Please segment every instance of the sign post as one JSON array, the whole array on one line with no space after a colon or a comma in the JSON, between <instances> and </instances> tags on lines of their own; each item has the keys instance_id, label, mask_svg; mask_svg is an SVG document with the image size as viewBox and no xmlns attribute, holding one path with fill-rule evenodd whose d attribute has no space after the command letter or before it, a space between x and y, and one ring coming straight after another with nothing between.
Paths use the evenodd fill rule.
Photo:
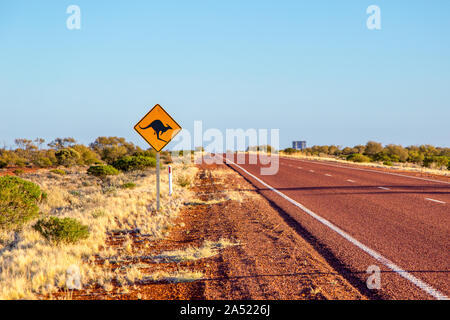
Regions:
<instances>
[{"instance_id":1,"label":"sign post","mask_svg":"<svg viewBox=\"0 0 450 320\"><path fill-rule=\"evenodd\" d=\"M157 103L134 127L134 128L141 136L156 152L156 200L157 204L156 206L158 212L160 209L160 152L182 129L180 125ZM170 183L170 191L171 189L171 181Z\"/></svg>"},{"instance_id":2,"label":"sign post","mask_svg":"<svg viewBox=\"0 0 450 320\"><path fill-rule=\"evenodd\" d=\"M157 201L156 210L159 211L160 209L160 152L157 152L156 155L156 203Z\"/></svg>"}]
</instances>

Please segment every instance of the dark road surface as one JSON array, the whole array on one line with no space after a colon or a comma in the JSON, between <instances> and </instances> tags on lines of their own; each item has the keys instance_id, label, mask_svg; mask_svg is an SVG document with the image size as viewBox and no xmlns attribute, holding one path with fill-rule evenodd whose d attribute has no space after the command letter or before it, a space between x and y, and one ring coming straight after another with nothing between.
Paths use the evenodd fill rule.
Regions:
<instances>
[{"instance_id":1,"label":"dark road surface","mask_svg":"<svg viewBox=\"0 0 450 320\"><path fill-rule=\"evenodd\" d=\"M431 179L422 179L406 175L387 174L383 172L330 163L286 158L280 158L278 174L272 175L260 175L261 164L236 164L236 159L228 164L256 186L263 195L284 215L286 220L314 245L331 263L365 294L374 298L393 299L444 299L450 296L450 183ZM367 290L366 281L369 276L367 270L369 266L378 266L381 270L381 290Z\"/></svg>"}]
</instances>

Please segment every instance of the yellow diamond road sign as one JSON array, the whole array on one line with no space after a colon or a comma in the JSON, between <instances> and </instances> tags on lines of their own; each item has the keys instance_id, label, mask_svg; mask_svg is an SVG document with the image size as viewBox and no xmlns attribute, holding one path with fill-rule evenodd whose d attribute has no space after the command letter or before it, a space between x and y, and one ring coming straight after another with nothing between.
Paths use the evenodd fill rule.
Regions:
<instances>
[{"instance_id":1,"label":"yellow diamond road sign","mask_svg":"<svg viewBox=\"0 0 450 320\"><path fill-rule=\"evenodd\" d=\"M161 106L157 104L136 124L134 128L150 145L155 151L160 152L178 133L181 129L181 127Z\"/></svg>"}]
</instances>

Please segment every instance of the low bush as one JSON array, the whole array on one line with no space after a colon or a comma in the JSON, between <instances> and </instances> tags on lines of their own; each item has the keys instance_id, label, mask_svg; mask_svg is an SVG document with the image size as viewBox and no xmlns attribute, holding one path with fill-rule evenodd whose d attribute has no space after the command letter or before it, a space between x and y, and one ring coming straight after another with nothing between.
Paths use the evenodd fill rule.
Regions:
<instances>
[{"instance_id":1,"label":"low bush","mask_svg":"<svg viewBox=\"0 0 450 320\"><path fill-rule=\"evenodd\" d=\"M347 160L350 161L362 163L365 162L369 162L372 160L368 157L358 153L355 153L348 156L347 155Z\"/></svg>"},{"instance_id":2,"label":"low bush","mask_svg":"<svg viewBox=\"0 0 450 320\"><path fill-rule=\"evenodd\" d=\"M392 160L390 156L382 152L381 152L372 156L372 157L374 161L385 162L392 162Z\"/></svg>"},{"instance_id":3,"label":"low bush","mask_svg":"<svg viewBox=\"0 0 450 320\"><path fill-rule=\"evenodd\" d=\"M39 158L33 161L33 163L37 166L41 168L47 168L53 165L52 161L47 157L39 157Z\"/></svg>"},{"instance_id":4,"label":"low bush","mask_svg":"<svg viewBox=\"0 0 450 320\"><path fill-rule=\"evenodd\" d=\"M39 215L39 210L38 205L47 195L42 191L38 185L20 178L11 176L6 176L4 177L0 177L0 229L19 229L23 224Z\"/></svg>"},{"instance_id":5,"label":"low bush","mask_svg":"<svg viewBox=\"0 0 450 320\"><path fill-rule=\"evenodd\" d=\"M182 187L187 187L191 185L191 180L188 176L180 175L177 179L177 184L181 186Z\"/></svg>"},{"instance_id":6,"label":"low bush","mask_svg":"<svg viewBox=\"0 0 450 320\"><path fill-rule=\"evenodd\" d=\"M83 165L97 165L103 163L100 159L98 154L89 148L83 145L75 145L71 148L74 150L79 154L78 164Z\"/></svg>"},{"instance_id":7,"label":"low bush","mask_svg":"<svg viewBox=\"0 0 450 320\"><path fill-rule=\"evenodd\" d=\"M89 237L89 231L87 226L80 223L78 220L70 218L65 218L61 219L56 217L50 217L48 218L41 219L32 227L37 231L45 238L50 242L59 243L72 244Z\"/></svg>"},{"instance_id":8,"label":"low bush","mask_svg":"<svg viewBox=\"0 0 450 320\"><path fill-rule=\"evenodd\" d=\"M105 177L111 175L118 175L119 173L119 171L115 168L109 165L100 165L96 166L91 166L87 171L88 174L98 177Z\"/></svg>"},{"instance_id":9,"label":"low bush","mask_svg":"<svg viewBox=\"0 0 450 320\"><path fill-rule=\"evenodd\" d=\"M67 149L62 149L56 152L55 154L58 164L63 166L68 167L72 166L78 163L80 159L80 155L78 152L71 148L65 148Z\"/></svg>"},{"instance_id":10,"label":"low bush","mask_svg":"<svg viewBox=\"0 0 450 320\"><path fill-rule=\"evenodd\" d=\"M283 150L284 153L290 155L296 153L297 153L300 151L293 148L287 148Z\"/></svg>"},{"instance_id":11,"label":"low bush","mask_svg":"<svg viewBox=\"0 0 450 320\"><path fill-rule=\"evenodd\" d=\"M123 171L143 170L147 168L152 168L156 167L156 159L151 157L143 156L126 156L114 161L113 166L117 169Z\"/></svg>"},{"instance_id":12,"label":"low bush","mask_svg":"<svg viewBox=\"0 0 450 320\"><path fill-rule=\"evenodd\" d=\"M49 171L55 174L62 175L66 175L67 173L67 172L61 169L53 169Z\"/></svg>"},{"instance_id":13,"label":"low bush","mask_svg":"<svg viewBox=\"0 0 450 320\"><path fill-rule=\"evenodd\" d=\"M16 175L19 176L24 174L25 173L24 170L20 169L16 169L12 172Z\"/></svg>"},{"instance_id":14,"label":"low bush","mask_svg":"<svg viewBox=\"0 0 450 320\"><path fill-rule=\"evenodd\" d=\"M0 169L6 168L8 164L6 161L4 161L0 160Z\"/></svg>"},{"instance_id":15,"label":"low bush","mask_svg":"<svg viewBox=\"0 0 450 320\"><path fill-rule=\"evenodd\" d=\"M136 186L136 184L132 182L127 182L129 183L124 183L121 187L121 188L126 189L134 189Z\"/></svg>"},{"instance_id":16,"label":"low bush","mask_svg":"<svg viewBox=\"0 0 450 320\"><path fill-rule=\"evenodd\" d=\"M97 209L99 210L96 210L92 212L92 216L93 218L97 218L102 217L106 215L106 212L103 210Z\"/></svg>"},{"instance_id":17,"label":"low bush","mask_svg":"<svg viewBox=\"0 0 450 320\"><path fill-rule=\"evenodd\" d=\"M147 150L134 153L133 156L142 156L147 157L156 158L156 151L152 149L151 149L149 150ZM164 152L161 152L161 156L162 155L166 152L162 151Z\"/></svg>"},{"instance_id":18,"label":"low bush","mask_svg":"<svg viewBox=\"0 0 450 320\"><path fill-rule=\"evenodd\" d=\"M439 168L443 167L447 167L450 163L450 158L449 158L445 156L433 156L429 157L425 157L423 161L423 165L426 167L434 167L432 166Z\"/></svg>"},{"instance_id":19,"label":"low bush","mask_svg":"<svg viewBox=\"0 0 450 320\"><path fill-rule=\"evenodd\" d=\"M22 168L27 166L28 162L26 159L19 158L15 160L14 163L17 167L21 167Z\"/></svg>"}]
</instances>

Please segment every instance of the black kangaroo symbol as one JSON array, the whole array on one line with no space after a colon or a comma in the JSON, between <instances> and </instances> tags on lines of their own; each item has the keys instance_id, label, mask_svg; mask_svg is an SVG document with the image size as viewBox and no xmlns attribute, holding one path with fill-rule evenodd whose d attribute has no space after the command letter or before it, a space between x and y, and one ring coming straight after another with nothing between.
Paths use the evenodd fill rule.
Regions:
<instances>
[{"instance_id":1,"label":"black kangaroo symbol","mask_svg":"<svg viewBox=\"0 0 450 320\"><path fill-rule=\"evenodd\" d=\"M167 131L172 129L169 125L165 126L164 125L160 120L155 120L146 127L139 127L144 130L150 128L150 127L154 130L156 135L157 135L157 139L165 142L168 142L160 138L160 135L166 132Z\"/></svg>"}]
</instances>

